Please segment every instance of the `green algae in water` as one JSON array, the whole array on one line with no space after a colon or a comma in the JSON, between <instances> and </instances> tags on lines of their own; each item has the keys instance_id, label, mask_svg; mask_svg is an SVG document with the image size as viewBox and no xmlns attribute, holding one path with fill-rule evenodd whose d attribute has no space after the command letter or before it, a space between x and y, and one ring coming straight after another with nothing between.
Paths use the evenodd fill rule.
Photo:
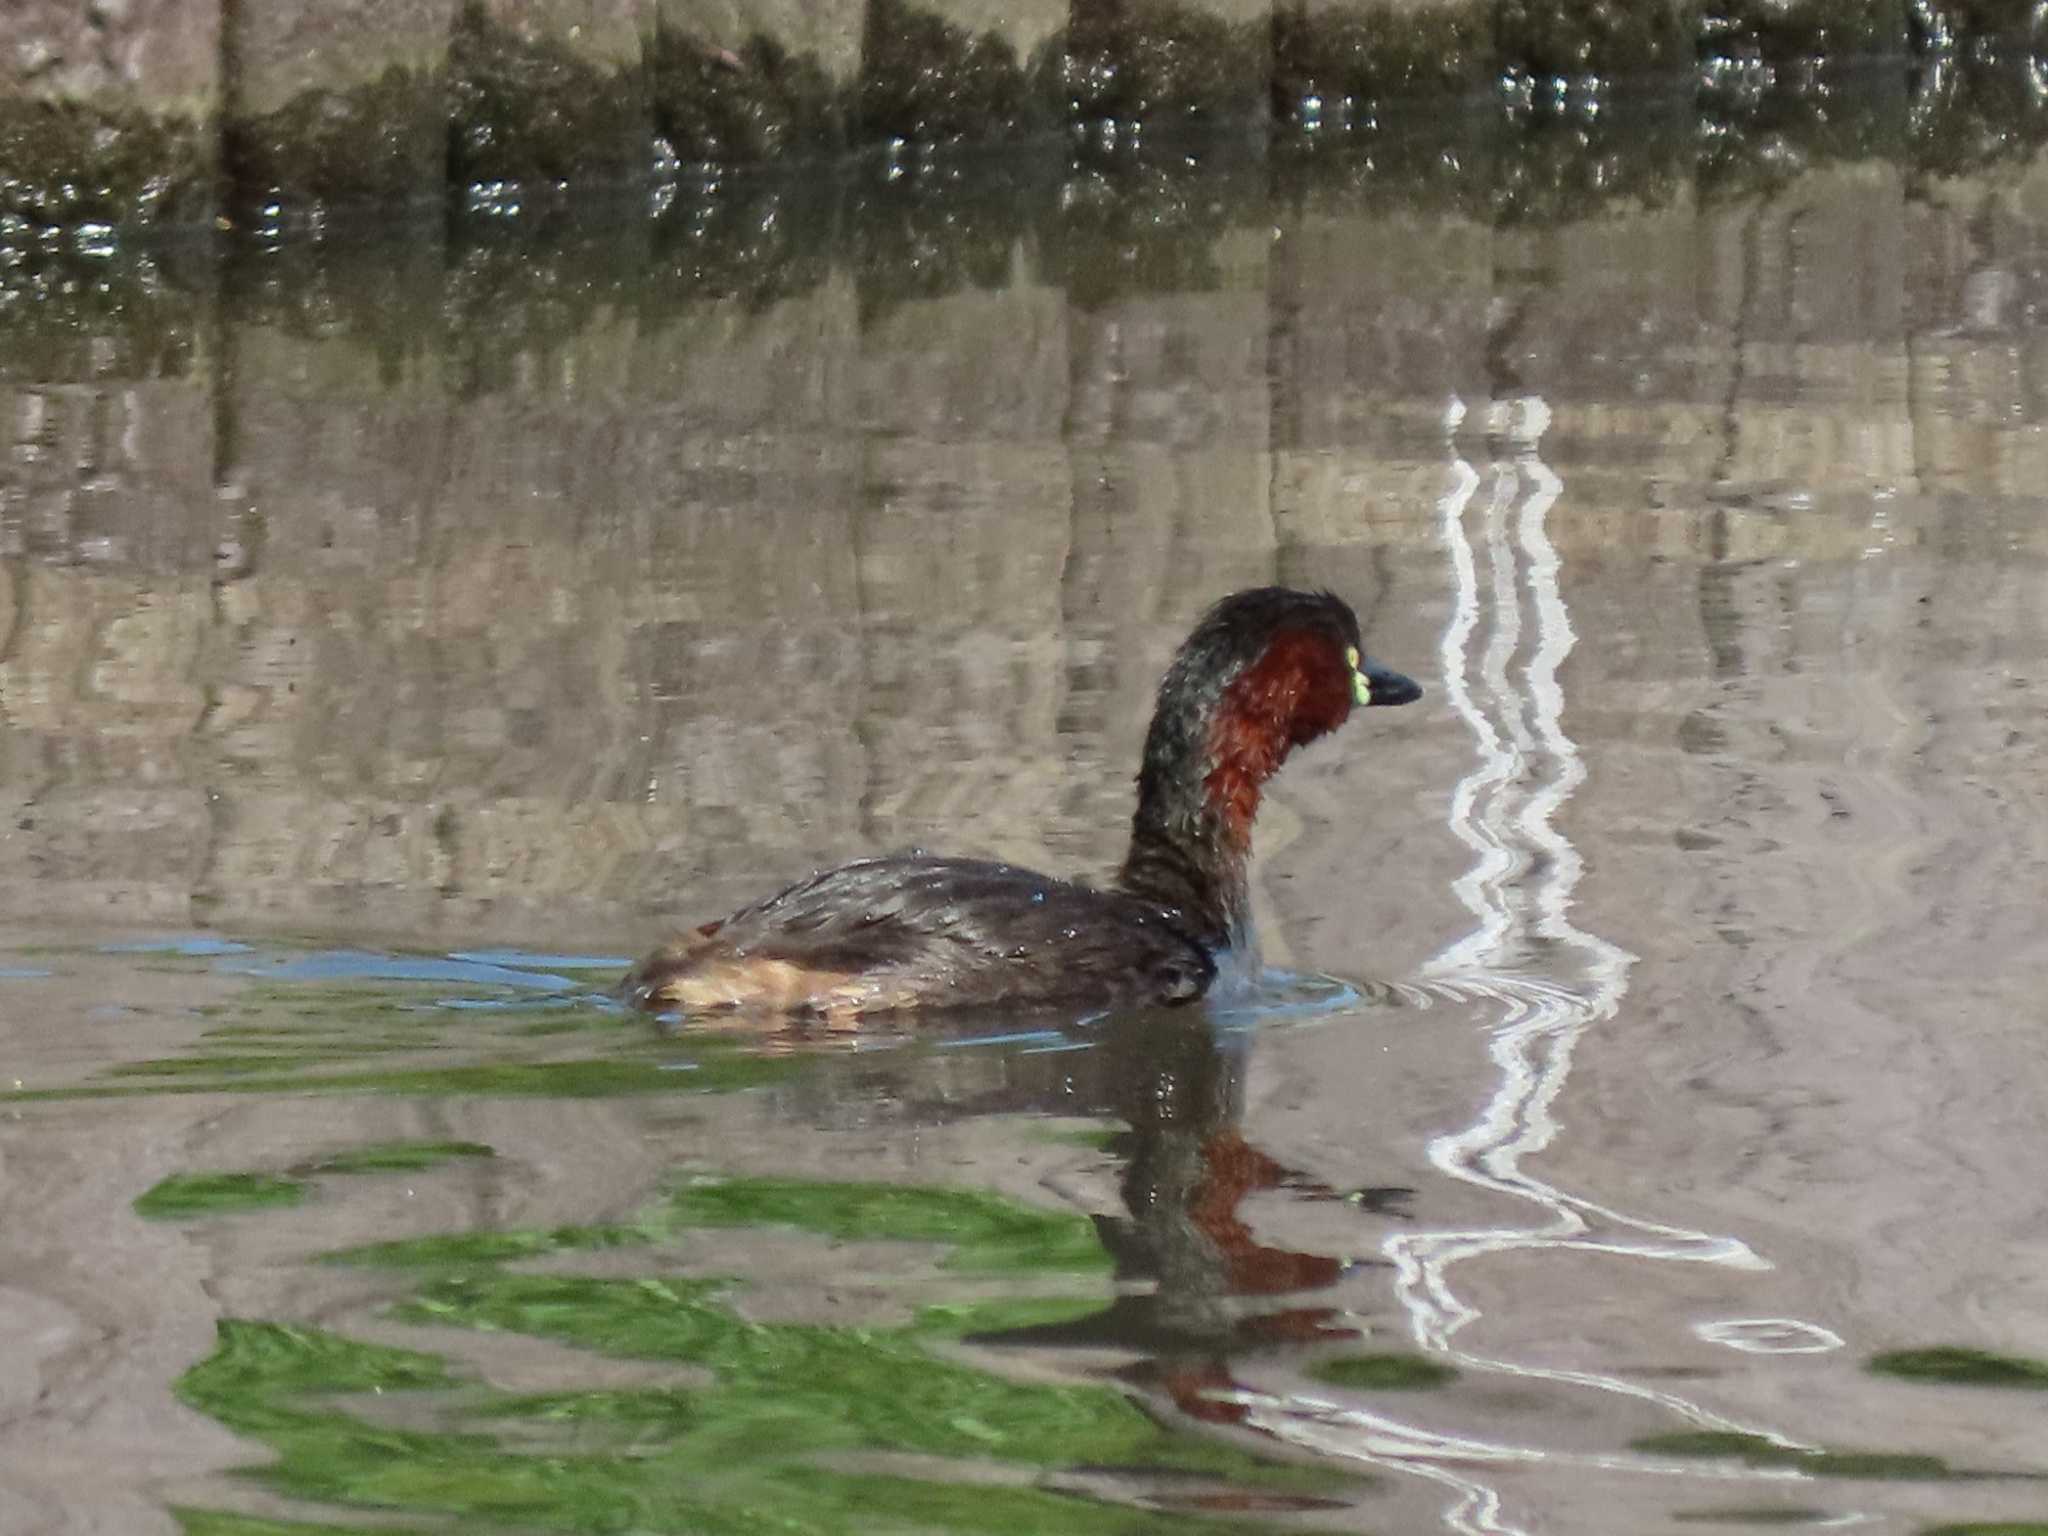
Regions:
<instances>
[{"instance_id":1,"label":"green algae in water","mask_svg":"<svg viewBox=\"0 0 2048 1536\"><path fill-rule=\"evenodd\" d=\"M500 1019L493 1022L521 1038L538 1038L592 1031L625 1029L639 1022L623 1014L594 1009L562 1009L549 1012L527 1011L514 1020Z\"/></svg>"},{"instance_id":2,"label":"green algae in water","mask_svg":"<svg viewBox=\"0 0 2048 1536\"><path fill-rule=\"evenodd\" d=\"M1190 1531L1214 1533L1275 1533L1299 1529L1097 1503L1031 1487L920 1481L905 1477L810 1472L796 1475L784 1488L832 1520L797 1528L840 1532L955 1532L986 1536L1042 1536L1053 1531L1065 1536L1169 1536Z\"/></svg>"},{"instance_id":3,"label":"green algae in water","mask_svg":"<svg viewBox=\"0 0 2048 1536\"><path fill-rule=\"evenodd\" d=\"M629 1223L432 1235L353 1247L326 1255L327 1262L393 1268L434 1269L467 1268L571 1252L653 1244L696 1229L786 1226L836 1239L922 1241L950 1246L943 1268L982 1273L1104 1273L1112 1264L1086 1218L1034 1209L983 1191L804 1180L739 1178L695 1181ZM977 1323L984 1328L1022 1325L1014 1316L998 1322L992 1314Z\"/></svg>"},{"instance_id":4,"label":"green algae in water","mask_svg":"<svg viewBox=\"0 0 2048 1536\"><path fill-rule=\"evenodd\" d=\"M157 1058L117 1064L107 1069L105 1075L116 1078L147 1078L176 1079L192 1077L237 1077L301 1065L328 1063L350 1059L349 1054L332 1051L296 1050L286 1051L223 1053L202 1053L187 1057Z\"/></svg>"},{"instance_id":5,"label":"green algae in water","mask_svg":"<svg viewBox=\"0 0 2048 1536\"><path fill-rule=\"evenodd\" d=\"M447 1388L455 1384L443 1359L430 1353L356 1341L323 1329L225 1317L217 1323L216 1351L181 1377L176 1390L182 1401L238 1426L243 1417L237 1405L284 1396L329 1392L376 1392Z\"/></svg>"},{"instance_id":6,"label":"green algae in water","mask_svg":"<svg viewBox=\"0 0 2048 1536\"><path fill-rule=\"evenodd\" d=\"M175 1175L161 1181L135 1200L134 1209L149 1219L180 1220L209 1215L294 1206L302 1202L311 1187L300 1178L246 1171ZM297 1174L419 1171L452 1159L494 1156L490 1147L467 1142L375 1144L295 1169Z\"/></svg>"},{"instance_id":7,"label":"green algae in water","mask_svg":"<svg viewBox=\"0 0 2048 1536\"><path fill-rule=\"evenodd\" d=\"M684 1362L712 1371L718 1385L704 1393L699 1447L742 1460L765 1444L790 1443L786 1426L799 1423L806 1454L863 1450L993 1459L1039 1466L1111 1465L1298 1480L1296 1468L1279 1468L1227 1446L1163 1431L1121 1393L1102 1387L1022 1383L931 1354L913 1329L875 1330L748 1322L723 1302L730 1282L696 1279L625 1279L495 1273L437 1279L395 1312L403 1320L537 1335L611 1356Z\"/></svg>"},{"instance_id":8,"label":"green algae in water","mask_svg":"<svg viewBox=\"0 0 2048 1536\"><path fill-rule=\"evenodd\" d=\"M183 1536L425 1536L418 1528L380 1524L376 1526L341 1525L272 1519L222 1511L212 1511L173 1505L170 1512Z\"/></svg>"},{"instance_id":9,"label":"green algae in water","mask_svg":"<svg viewBox=\"0 0 2048 1536\"><path fill-rule=\"evenodd\" d=\"M1005 1298L978 1302L936 1304L919 1309L912 1329L918 1333L951 1338L961 1338L1073 1322L1101 1310L1104 1301L1099 1297L1050 1296Z\"/></svg>"},{"instance_id":10,"label":"green algae in water","mask_svg":"<svg viewBox=\"0 0 2048 1536\"><path fill-rule=\"evenodd\" d=\"M204 1032L201 1039L260 1042L273 1046L368 1051L432 1045L457 1032L465 1034L479 1029L523 1039L588 1032L614 1034L634 1032L640 1020L621 1009L593 1005L582 999L534 1003L523 993L454 998L431 995L395 999L306 1001L239 1007L240 1022L216 1025Z\"/></svg>"},{"instance_id":11,"label":"green algae in water","mask_svg":"<svg viewBox=\"0 0 2048 1536\"><path fill-rule=\"evenodd\" d=\"M296 1180L245 1171L169 1176L135 1199L134 1210L152 1220L184 1220L213 1215L294 1206L302 1202L309 1187Z\"/></svg>"},{"instance_id":12,"label":"green algae in water","mask_svg":"<svg viewBox=\"0 0 2048 1536\"><path fill-rule=\"evenodd\" d=\"M677 1430L702 1422L702 1404L693 1393L668 1389L600 1390L516 1396L492 1403L479 1410L481 1416L558 1422L610 1424L634 1427L653 1426Z\"/></svg>"},{"instance_id":13,"label":"green algae in water","mask_svg":"<svg viewBox=\"0 0 2048 1536\"><path fill-rule=\"evenodd\" d=\"M325 1031L295 1035L249 1033L224 1041L236 1048L231 1054L272 1053L275 1066L287 1069L302 1065L346 1063L362 1058L414 1053L432 1049L432 1043L417 1038L367 1037L357 1034ZM205 1038L210 1041L218 1038L210 1032Z\"/></svg>"},{"instance_id":14,"label":"green algae in water","mask_svg":"<svg viewBox=\"0 0 2048 1536\"><path fill-rule=\"evenodd\" d=\"M2021 1356L2006 1355L1959 1346L1942 1346L1878 1354L1868 1364L1872 1371L1918 1382L2048 1390L2048 1362Z\"/></svg>"},{"instance_id":15,"label":"green algae in water","mask_svg":"<svg viewBox=\"0 0 2048 1536\"><path fill-rule=\"evenodd\" d=\"M111 1083L18 1091L8 1096L15 1103L137 1096L145 1094L321 1092L424 1096L529 1097L606 1097L633 1094L723 1092L761 1086L781 1080L800 1069L802 1063L792 1058L705 1055L691 1062L657 1063L592 1058L530 1063L507 1062L453 1066L268 1075L253 1067L247 1075L208 1077L173 1072L146 1086Z\"/></svg>"},{"instance_id":16,"label":"green algae in water","mask_svg":"<svg viewBox=\"0 0 2048 1536\"><path fill-rule=\"evenodd\" d=\"M887 1184L764 1178L736 1178L694 1181L670 1197L665 1215L683 1227L789 1226L839 1239L883 1239L928 1241L953 1245L946 1268L977 1271L1107 1271L1112 1263L1087 1219L1073 1214L1039 1211L982 1191Z\"/></svg>"},{"instance_id":17,"label":"green algae in water","mask_svg":"<svg viewBox=\"0 0 2048 1536\"><path fill-rule=\"evenodd\" d=\"M1310 1374L1320 1380L1343 1387L1364 1390L1408 1390L1440 1387L1456 1379L1458 1372L1453 1368L1421 1355L1402 1353L1380 1353L1336 1358L1320 1362L1311 1368Z\"/></svg>"},{"instance_id":18,"label":"green algae in water","mask_svg":"<svg viewBox=\"0 0 2048 1536\"><path fill-rule=\"evenodd\" d=\"M114 1064L99 1075L108 1087L83 1086L24 1094L25 1099L110 1096L137 1091L142 1080L165 1092L315 1090L383 1093L598 1096L622 1093L742 1087L784 1076L794 1065L746 1057L732 1044L700 1043L692 1059L677 1060L674 1044L639 1041L605 1057L565 1060L505 1060L525 1034L621 1029L620 1012L575 998L537 1002L527 992L465 988L452 999L445 984L334 986L263 983L251 988L205 1035L191 1054ZM454 1047L499 1058L456 1065L377 1066L374 1058L394 1053L439 1051Z\"/></svg>"},{"instance_id":19,"label":"green algae in water","mask_svg":"<svg viewBox=\"0 0 2048 1536\"><path fill-rule=\"evenodd\" d=\"M1823 1451L1785 1464L1798 1466L1816 1476L1877 1480L1943 1480L1966 1476L1935 1455L1858 1451Z\"/></svg>"},{"instance_id":20,"label":"green algae in water","mask_svg":"<svg viewBox=\"0 0 2048 1536\"><path fill-rule=\"evenodd\" d=\"M1034 1488L840 1473L816 1467L813 1456L839 1446L901 1447L1039 1465L1116 1463L1330 1487L1328 1475L1259 1461L1232 1448L1166 1432L1108 1389L1021 1384L930 1356L899 1334L749 1323L714 1302L715 1283L544 1281L545 1298L523 1277L501 1277L517 1296L498 1295L457 1316L437 1306L434 1319L486 1326L518 1320L548 1337L608 1336L605 1324L644 1310L688 1313L697 1342L688 1352L716 1361L717 1386L697 1393L664 1388L516 1396L486 1393L469 1417L625 1426L637 1432L630 1455L511 1452L487 1434L374 1427L321 1400L322 1394L438 1390L460 1385L437 1356L354 1341L322 1330L232 1319L220 1323L217 1350L178 1382L179 1398L271 1448L277 1460L242 1474L288 1496L407 1514L482 1518L539 1530L652 1532L712 1536L773 1529L824 1536L931 1527L996 1536L1048 1530L1127 1536L1256 1528L1100 1504ZM243 1536L242 1516L183 1510L188 1530ZM676 1358L670 1329L658 1358ZM442 1400L457 1412L469 1393Z\"/></svg>"},{"instance_id":21,"label":"green algae in water","mask_svg":"<svg viewBox=\"0 0 2048 1536\"><path fill-rule=\"evenodd\" d=\"M443 1361L431 1354L362 1343L323 1330L225 1318L214 1354L188 1371L176 1385L180 1400L272 1448L278 1460L242 1474L290 1496L371 1507L482 1514L574 1513L578 1521L547 1520L554 1528L614 1530L630 1523L631 1504L625 1469L602 1461L541 1460L504 1453L485 1435L377 1428L317 1402L317 1394L445 1389L456 1384Z\"/></svg>"},{"instance_id":22,"label":"green algae in water","mask_svg":"<svg viewBox=\"0 0 2048 1536\"><path fill-rule=\"evenodd\" d=\"M595 1097L658 1092L722 1091L765 1084L786 1076L799 1065L794 1060L730 1056L710 1057L674 1066L597 1058L538 1063L502 1063L328 1075L298 1080L298 1086L338 1091L518 1097L533 1096Z\"/></svg>"},{"instance_id":23,"label":"green algae in water","mask_svg":"<svg viewBox=\"0 0 2048 1536\"><path fill-rule=\"evenodd\" d=\"M339 1174L422 1171L455 1161L495 1158L495 1149L485 1144L467 1141L401 1141L365 1145L334 1154L303 1166L304 1173Z\"/></svg>"},{"instance_id":24,"label":"green algae in water","mask_svg":"<svg viewBox=\"0 0 2048 1536\"><path fill-rule=\"evenodd\" d=\"M1119 1126L1065 1128L1043 1127L1033 1129L1031 1133L1034 1140L1061 1145L1070 1145L1100 1152L1112 1152L1117 1142L1128 1133Z\"/></svg>"},{"instance_id":25,"label":"green algae in water","mask_svg":"<svg viewBox=\"0 0 2048 1536\"><path fill-rule=\"evenodd\" d=\"M822 1536L929 1528L1003 1536L1055 1529L1108 1536L1254 1528L1089 1501L1044 1489L839 1472L816 1466L816 1456L834 1451L935 1455L1033 1470L1086 1465L1214 1480L1229 1487L1327 1494L1371 1486L1368 1479L1262 1460L1228 1444L1161 1428L1121 1392L1101 1386L1023 1383L932 1352L934 1342L1082 1315L1100 1298L1021 1297L923 1309L909 1328L867 1329L748 1321L728 1304L732 1280L507 1274L495 1265L552 1251L643 1244L690 1229L696 1217L737 1218L730 1200L692 1211L688 1198L738 1190L759 1197L760 1209L820 1227L929 1239L944 1230L1001 1255L1044 1214L971 1191L903 1189L910 1201L882 1200L886 1186L858 1186L860 1223L823 1222L815 1198L839 1185L737 1180L692 1186L653 1207L639 1225L457 1235L378 1245L330 1257L434 1272L394 1313L405 1321L527 1334L608 1355L685 1363L710 1373L711 1385L505 1395L459 1381L437 1356L363 1344L321 1330L230 1320L214 1355L180 1381L181 1397L271 1447L277 1462L245 1474L288 1496L418 1515L486 1518L541 1530L742 1533L764 1528ZM308 1398L313 1393L451 1389L433 1408L477 1424L521 1422L532 1432L597 1436L595 1451L551 1441L544 1453L511 1450L486 1433L376 1428Z\"/></svg>"},{"instance_id":26,"label":"green algae in water","mask_svg":"<svg viewBox=\"0 0 2048 1536\"><path fill-rule=\"evenodd\" d=\"M810 1425L804 1439L811 1452L864 1449L997 1458L1045 1465L1142 1459L1161 1442L1160 1432L1122 1395L1104 1388L1021 1384L933 1355L905 1331L749 1323L723 1303L727 1281L626 1279L495 1273L438 1280L396 1311L405 1320L529 1333L615 1356L684 1362L710 1369L719 1380L718 1409L705 1430L740 1454L781 1420L797 1417Z\"/></svg>"},{"instance_id":27,"label":"green algae in water","mask_svg":"<svg viewBox=\"0 0 2048 1536\"><path fill-rule=\"evenodd\" d=\"M1630 1442L1631 1449L1656 1454L1686 1457L1738 1457L1758 1463L1778 1463L1804 1460L1812 1453L1780 1445L1761 1436L1738 1432L1698 1430L1672 1432L1638 1438Z\"/></svg>"},{"instance_id":28,"label":"green algae in water","mask_svg":"<svg viewBox=\"0 0 2048 1536\"><path fill-rule=\"evenodd\" d=\"M654 1239L646 1229L628 1226L571 1226L548 1230L520 1229L425 1236L370 1244L335 1251L324 1256L324 1262L354 1266L402 1269L463 1269L542 1257L565 1252L602 1250L646 1245Z\"/></svg>"},{"instance_id":29,"label":"green algae in water","mask_svg":"<svg viewBox=\"0 0 2048 1536\"><path fill-rule=\"evenodd\" d=\"M1632 1449L1645 1453L1684 1457L1739 1459L1749 1466L1794 1468L1812 1475L1877 1480L1942 1480L1963 1476L1939 1457L1919 1454L1860 1451L1819 1450L1809 1451L1780 1445L1764 1437L1739 1432L1702 1430L1674 1432L1640 1438L1629 1443Z\"/></svg>"},{"instance_id":30,"label":"green algae in water","mask_svg":"<svg viewBox=\"0 0 2048 1536\"><path fill-rule=\"evenodd\" d=\"M385 980L368 976L356 981L306 980L279 980L261 977L252 980L238 1002L247 1012L281 1012L338 1017L398 1012L423 1013L449 994L446 980ZM510 998L520 995L505 985L479 982L464 986L465 995Z\"/></svg>"},{"instance_id":31,"label":"green algae in water","mask_svg":"<svg viewBox=\"0 0 2048 1536\"><path fill-rule=\"evenodd\" d=\"M281 1053L303 1052L309 1049L338 1050L345 1047L352 1052L366 1052L378 1049L419 1048L421 1041L416 1034L394 1035L388 1033L368 1035L357 1029L344 1026L296 1026L272 1022L216 1026L204 1031L200 1038L208 1042L240 1042L246 1046Z\"/></svg>"}]
</instances>

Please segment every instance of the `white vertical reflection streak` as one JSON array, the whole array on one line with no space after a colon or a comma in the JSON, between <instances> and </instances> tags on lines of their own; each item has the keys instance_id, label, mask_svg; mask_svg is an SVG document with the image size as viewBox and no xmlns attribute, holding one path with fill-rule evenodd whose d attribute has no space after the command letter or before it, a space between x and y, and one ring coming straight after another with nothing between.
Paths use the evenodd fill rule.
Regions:
<instances>
[{"instance_id":1,"label":"white vertical reflection streak","mask_svg":"<svg viewBox=\"0 0 2048 1536\"><path fill-rule=\"evenodd\" d=\"M1528 1366L1461 1351L1452 1337L1480 1315L1455 1295L1447 1273L1464 1258L1529 1249L1564 1249L1760 1269L1769 1267L1742 1242L1632 1217L1554 1187L1521 1166L1559 1134L1552 1112L1581 1035L1618 1012L1633 954L1574 925L1568 917L1583 860L1552 819L1586 777L1585 763L1562 721L1565 699L1558 671L1576 643L1546 522L1563 484L1537 453L1549 407L1534 396L1495 405L1491 428L1509 438L1513 456L1495 465L1484 530L1489 578L1484 589L1464 521L1483 478L1452 448L1452 485L1439 503L1442 533L1456 585L1456 608L1440 649L1445 695L1473 735L1478 760L1453 793L1449 829L1477 858L1453 887L1477 926L1425 966L1425 991L1498 1003L1488 1052L1499 1073L1497 1086L1471 1127L1436 1138L1427 1149L1432 1163L1452 1178L1537 1204L1548 1218L1531 1226L1396 1234L1382 1244L1417 1344L1473 1370L1539 1379L1649 1401L1699 1427L1760 1435L1780 1445L1799 1445L1775 1431L1727 1419L1668 1391L1593 1372ZM1522 1529L1504 1521L1498 1492L1444 1463L1546 1462L1701 1476L1783 1476L1757 1469L1677 1464L1626 1454L1569 1454L1443 1434L1356 1409L1299 1398L1284 1402L1247 1393L1252 1422L1295 1443L1408 1471L1448 1485L1459 1494L1442 1517L1449 1528L1469 1536L1507 1536ZM1521 645L1523 588L1534 615L1535 645L1517 688L1511 662ZM1544 940L1546 981L1513 968L1529 958L1530 938ZM1469 647L1483 617L1490 625L1475 692ZM1464 410L1455 401L1446 426L1454 432Z\"/></svg>"}]
</instances>

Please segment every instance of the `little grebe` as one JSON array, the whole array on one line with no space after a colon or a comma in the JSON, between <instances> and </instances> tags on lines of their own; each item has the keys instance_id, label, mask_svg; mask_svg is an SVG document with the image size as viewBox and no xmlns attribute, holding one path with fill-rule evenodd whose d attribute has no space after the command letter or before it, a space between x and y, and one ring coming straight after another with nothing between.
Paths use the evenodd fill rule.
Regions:
<instances>
[{"instance_id":1,"label":"little grebe","mask_svg":"<svg viewBox=\"0 0 2048 1536\"><path fill-rule=\"evenodd\" d=\"M810 877L721 921L710 922L644 958L623 983L624 994L642 1007L687 1014L744 1011L843 1019L903 1009L987 1005L1095 1006L1186 1002L1202 996L1217 975L1217 957L1249 939L1247 867L1261 788L1294 749L1340 726L1356 705L1399 705L1421 697L1417 684L1366 659L1354 611L1335 595L1271 587L1238 592L1213 605L1179 649L1161 684L1145 747L1129 849L1113 888L1097 889L997 862L913 854L865 859Z\"/></svg>"}]
</instances>

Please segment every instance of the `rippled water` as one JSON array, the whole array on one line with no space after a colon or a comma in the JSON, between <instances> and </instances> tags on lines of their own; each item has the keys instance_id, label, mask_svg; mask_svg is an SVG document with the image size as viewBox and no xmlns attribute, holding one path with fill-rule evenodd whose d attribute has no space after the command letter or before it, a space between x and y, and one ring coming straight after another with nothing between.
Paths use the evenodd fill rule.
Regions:
<instances>
[{"instance_id":1,"label":"rippled water","mask_svg":"<svg viewBox=\"0 0 2048 1536\"><path fill-rule=\"evenodd\" d=\"M1274 199L1109 282L1027 227L966 261L932 229L933 295L864 293L860 251L830 245L785 286L637 306L635 282L465 308L477 263L293 268L237 286L189 349L0 388L5 834L0 853L0 1530L249 1536L289 1529L1084 1532L1248 1528L1630 1533L1807 1522L1912 1531L2048 1519L2048 1228L2041 1213L2048 546L2048 170L1947 183L1863 162L1538 228L1334 197ZM1429 689L1290 764L1261 822L1255 902L1270 975L1200 1014L1082 1022L992 1015L914 1038L656 1030L604 996L624 960L676 925L857 850L926 845L1102 874L1117 861L1149 693L1168 650L1213 596L1269 579L1334 586L1362 607L1372 650ZM395 313L441 316L401 346L346 319L383 282Z\"/></svg>"}]
</instances>

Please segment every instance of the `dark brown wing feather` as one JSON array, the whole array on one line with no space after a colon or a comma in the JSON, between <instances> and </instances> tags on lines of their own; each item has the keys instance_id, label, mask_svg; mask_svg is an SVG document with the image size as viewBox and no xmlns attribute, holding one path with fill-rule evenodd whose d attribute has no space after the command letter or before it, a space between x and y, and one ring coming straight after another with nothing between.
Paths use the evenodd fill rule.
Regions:
<instances>
[{"instance_id":1,"label":"dark brown wing feather","mask_svg":"<svg viewBox=\"0 0 2048 1536\"><path fill-rule=\"evenodd\" d=\"M992 861L910 855L863 860L809 877L648 957L625 982L626 994L642 1006L749 1007L858 1014L906 1008L1189 1001L1205 992L1216 971L1209 953L1177 925L1173 910L1121 892L1102 891Z\"/></svg>"}]
</instances>

